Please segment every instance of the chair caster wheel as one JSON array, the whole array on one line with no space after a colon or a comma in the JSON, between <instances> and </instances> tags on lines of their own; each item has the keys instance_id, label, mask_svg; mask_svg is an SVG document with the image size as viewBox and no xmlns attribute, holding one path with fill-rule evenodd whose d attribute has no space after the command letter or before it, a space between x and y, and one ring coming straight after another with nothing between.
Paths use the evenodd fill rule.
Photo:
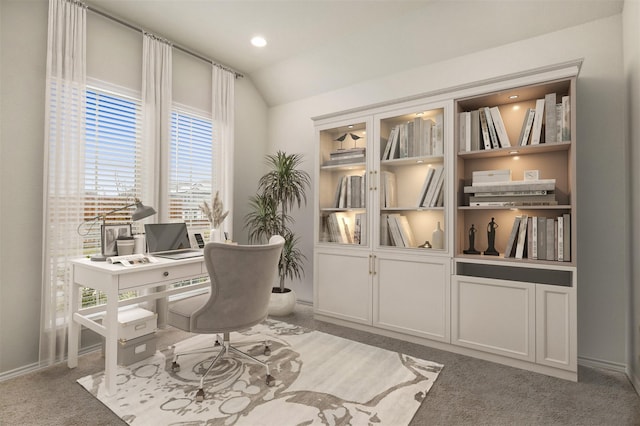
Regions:
<instances>
[{"instance_id":1,"label":"chair caster wheel","mask_svg":"<svg viewBox=\"0 0 640 426\"><path fill-rule=\"evenodd\" d=\"M265 347L264 351L264 355L266 356L270 356L271 354L271 349L269 347Z\"/></svg>"},{"instance_id":2,"label":"chair caster wheel","mask_svg":"<svg viewBox=\"0 0 640 426\"><path fill-rule=\"evenodd\" d=\"M180 366L176 361L172 362L171 368L172 372L179 372L180 370Z\"/></svg>"},{"instance_id":3,"label":"chair caster wheel","mask_svg":"<svg viewBox=\"0 0 640 426\"><path fill-rule=\"evenodd\" d=\"M204 391L203 389L199 389L196 394L196 402L200 402L199 403L203 402L205 395Z\"/></svg>"},{"instance_id":4,"label":"chair caster wheel","mask_svg":"<svg viewBox=\"0 0 640 426\"><path fill-rule=\"evenodd\" d=\"M266 376L266 383L268 387L271 387L275 385L275 378L269 374L269 375Z\"/></svg>"}]
</instances>

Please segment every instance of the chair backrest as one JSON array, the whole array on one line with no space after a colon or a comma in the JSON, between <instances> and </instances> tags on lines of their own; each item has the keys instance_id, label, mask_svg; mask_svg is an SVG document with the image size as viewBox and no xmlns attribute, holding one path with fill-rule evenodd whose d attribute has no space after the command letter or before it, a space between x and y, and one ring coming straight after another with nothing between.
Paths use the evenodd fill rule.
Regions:
<instances>
[{"instance_id":1,"label":"chair backrest","mask_svg":"<svg viewBox=\"0 0 640 426\"><path fill-rule=\"evenodd\" d=\"M191 331L198 333L222 333L245 329L261 322L267 317L269 300L278 270L278 265L285 238L274 234L266 245L236 245L221 243L207 243L204 249L204 259L211 282L211 292L207 303L195 312L191 318Z\"/></svg>"}]
</instances>

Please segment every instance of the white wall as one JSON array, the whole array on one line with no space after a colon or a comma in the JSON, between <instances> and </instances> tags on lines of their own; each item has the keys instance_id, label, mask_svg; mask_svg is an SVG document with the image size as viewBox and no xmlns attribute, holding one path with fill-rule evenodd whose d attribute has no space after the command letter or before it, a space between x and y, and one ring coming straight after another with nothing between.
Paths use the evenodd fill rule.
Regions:
<instances>
[{"instance_id":1,"label":"white wall","mask_svg":"<svg viewBox=\"0 0 640 426\"><path fill-rule=\"evenodd\" d=\"M578 127L577 132L579 239L579 277L578 290L579 354L583 359L623 368L625 361L625 336L628 277L626 273L630 259L625 248L629 239L626 209L628 199L624 184L626 176L624 117L624 81L622 73L621 15L583 25L399 73L347 87L343 89L272 108L269 117L269 132L270 150L282 149L304 153L307 159L306 170L313 173L314 133L311 117L436 90L579 58L585 58L578 84ZM313 221L312 203L303 212L295 215L307 257L312 261ZM306 265L306 277L292 286L301 300L312 301L312 263Z\"/></svg>"},{"instance_id":2,"label":"white wall","mask_svg":"<svg viewBox=\"0 0 640 426\"><path fill-rule=\"evenodd\" d=\"M44 100L48 4L48 0L0 0L0 112L0 275L0 377L13 375L34 367L38 360L41 284L42 240ZM87 71L90 76L139 91L141 82L141 61L142 45L141 34L88 12ZM236 168L241 176L236 186L245 191L256 181L267 135L267 108L250 80L245 78L236 80L236 153L247 158L237 160ZM174 68L175 100L210 111L211 83L210 66L174 50ZM247 199L246 195L235 195L238 200Z\"/></svg>"},{"instance_id":3,"label":"white wall","mask_svg":"<svg viewBox=\"0 0 640 426\"><path fill-rule=\"evenodd\" d=\"M639 261L640 249L640 170L632 165L640 165L640 122L637 118L640 113L640 0L626 0L623 13L625 74L628 87L627 94L628 125L630 146L630 154L629 158L631 186L631 215L632 221L631 256L631 274L632 286L630 286L628 336L628 373L636 389L640 394L640 266Z\"/></svg>"}]
</instances>

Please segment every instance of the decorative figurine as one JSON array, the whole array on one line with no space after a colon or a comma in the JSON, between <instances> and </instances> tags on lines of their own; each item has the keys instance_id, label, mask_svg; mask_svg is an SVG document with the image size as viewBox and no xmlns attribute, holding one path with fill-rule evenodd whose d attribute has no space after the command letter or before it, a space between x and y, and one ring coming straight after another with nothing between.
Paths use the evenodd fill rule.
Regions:
<instances>
[{"instance_id":1,"label":"decorative figurine","mask_svg":"<svg viewBox=\"0 0 640 426\"><path fill-rule=\"evenodd\" d=\"M467 250L463 250L464 255L465 254L480 254L480 251L476 250L474 246L475 242L475 234L477 230L476 229L472 223L470 230L469 228L469 232L468 236L469 240L469 247Z\"/></svg>"},{"instance_id":2,"label":"decorative figurine","mask_svg":"<svg viewBox=\"0 0 640 426\"><path fill-rule=\"evenodd\" d=\"M417 247L422 248L432 248L432 246L429 241L425 241L425 243Z\"/></svg>"},{"instance_id":3,"label":"decorative figurine","mask_svg":"<svg viewBox=\"0 0 640 426\"><path fill-rule=\"evenodd\" d=\"M485 255L492 255L497 256L500 254L496 251L495 246L495 231L499 225L494 221L494 217L492 217L490 222L487 226L488 247L484 254Z\"/></svg>"}]
</instances>

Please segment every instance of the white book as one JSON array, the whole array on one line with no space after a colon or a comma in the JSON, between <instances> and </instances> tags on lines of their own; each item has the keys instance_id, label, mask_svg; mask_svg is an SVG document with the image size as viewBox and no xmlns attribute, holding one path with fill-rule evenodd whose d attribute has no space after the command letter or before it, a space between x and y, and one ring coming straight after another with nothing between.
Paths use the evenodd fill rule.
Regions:
<instances>
[{"instance_id":1,"label":"white book","mask_svg":"<svg viewBox=\"0 0 640 426\"><path fill-rule=\"evenodd\" d=\"M435 122L430 119L425 119L422 124L422 129L423 135L421 139L422 147L422 151L424 156L429 156L433 155L433 146L432 148L433 133Z\"/></svg>"},{"instance_id":2,"label":"white book","mask_svg":"<svg viewBox=\"0 0 640 426\"><path fill-rule=\"evenodd\" d=\"M569 96L563 96L561 100L562 106L562 137L561 141L571 141L571 105Z\"/></svg>"},{"instance_id":3,"label":"white book","mask_svg":"<svg viewBox=\"0 0 640 426\"><path fill-rule=\"evenodd\" d=\"M433 177L434 173L434 169L432 168L428 168L427 174L424 180L423 185L419 194L417 205L417 207L421 207L423 203L430 183Z\"/></svg>"},{"instance_id":4,"label":"white book","mask_svg":"<svg viewBox=\"0 0 640 426\"><path fill-rule=\"evenodd\" d=\"M436 156L440 156L444 155L444 148L443 131L444 121L443 123L444 118L443 114L439 114L435 116L435 124L433 134L433 138L434 142L432 155Z\"/></svg>"},{"instance_id":5,"label":"white book","mask_svg":"<svg viewBox=\"0 0 640 426\"><path fill-rule=\"evenodd\" d=\"M533 124L534 119L535 115L535 109L529 108L525 114L521 131L518 142L518 145L522 146L527 145Z\"/></svg>"},{"instance_id":6,"label":"white book","mask_svg":"<svg viewBox=\"0 0 640 426\"><path fill-rule=\"evenodd\" d=\"M545 100L543 99L536 100L536 105L531 137L531 145L535 145L540 143L542 126L544 119L544 114Z\"/></svg>"},{"instance_id":7,"label":"white book","mask_svg":"<svg viewBox=\"0 0 640 426\"><path fill-rule=\"evenodd\" d=\"M501 147L495 127L491 112L489 107L484 107L484 110L487 122L487 126L490 134L491 144L493 148L499 148Z\"/></svg>"},{"instance_id":8,"label":"white book","mask_svg":"<svg viewBox=\"0 0 640 426\"><path fill-rule=\"evenodd\" d=\"M438 185L438 180L442 178L443 170L443 165L437 165L433 167L434 171L434 174L429 184L427 192L421 205L421 207L430 207L435 194L436 188Z\"/></svg>"},{"instance_id":9,"label":"white book","mask_svg":"<svg viewBox=\"0 0 640 426\"><path fill-rule=\"evenodd\" d=\"M471 112L461 112L459 115L459 128L460 126L459 135L460 138L459 143L459 148L460 152L467 152L471 151Z\"/></svg>"},{"instance_id":10,"label":"white book","mask_svg":"<svg viewBox=\"0 0 640 426\"><path fill-rule=\"evenodd\" d=\"M554 143L557 141L556 124L556 93L550 93L545 95L545 124L544 122L545 130L545 143Z\"/></svg>"},{"instance_id":11,"label":"white book","mask_svg":"<svg viewBox=\"0 0 640 426\"><path fill-rule=\"evenodd\" d=\"M479 114L478 110L474 110L470 112L470 126L471 146L470 151L476 151L480 150L480 144L481 134L479 118Z\"/></svg>"},{"instance_id":12,"label":"white book","mask_svg":"<svg viewBox=\"0 0 640 426\"><path fill-rule=\"evenodd\" d=\"M520 222L518 240L516 249L515 258L518 259L523 259L524 250L526 242L527 220L528 215L522 214Z\"/></svg>"},{"instance_id":13,"label":"white book","mask_svg":"<svg viewBox=\"0 0 640 426\"><path fill-rule=\"evenodd\" d=\"M491 107L490 110L493 121L500 144L501 147L510 147L511 145L507 132L498 107Z\"/></svg>"},{"instance_id":14,"label":"white book","mask_svg":"<svg viewBox=\"0 0 640 426\"><path fill-rule=\"evenodd\" d=\"M564 220L563 216L558 216L557 221L557 260L562 261L564 260Z\"/></svg>"},{"instance_id":15,"label":"white book","mask_svg":"<svg viewBox=\"0 0 640 426\"><path fill-rule=\"evenodd\" d=\"M480 109L478 110L482 141L482 145L486 151L492 149L491 139L489 131L488 124L486 116L484 109Z\"/></svg>"},{"instance_id":16,"label":"white book","mask_svg":"<svg viewBox=\"0 0 640 426\"><path fill-rule=\"evenodd\" d=\"M392 245L399 247L404 247L404 241L401 236L400 225L398 219L399 214L389 214L388 217L389 234L390 234Z\"/></svg>"},{"instance_id":17,"label":"white book","mask_svg":"<svg viewBox=\"0 0 640 426\"><path fill-rule=\"evenodd\" d=\"M408 221L407 217L401 215L396 218L399 222L399 226L404 244L405 247L416 247L415 239L411 228Z\"/></svg>"},{"instance_id":18,"label":"white book","mask_svg":"<svg viewBox=\"0 0 640 426\"><path fill-rule=\"evenodd\" d=\"M530 236L531 244L531 249L529 253L529 258L537 260L538 258L538 218L534 216L534 217L530 218L532 222L532 232Z\"/></svg>"},{"instance_id":19,"label":"white book","mask_svg":"<svg viewBox=\"0 0 640 426\"><path fill-rule=\"evenodd\" d=\"M563 216L563 240L564 242L563 261L570 262L571 260L571 217L569 213L565 213Z\"/></svg>"},{"instance_id":20,"label":"white book","mask_svg":"<svg viewBox=\"0 0 640 426\"><path fill-rule=\"evenodd\" d=\"M398 130L397 126L394 126L391 130L389 136L389 137L385 146L385 149L381 158L381 160L385 160L389 159L389 155L391 151L392 142Z\"/></svg>"}]
</instances>

